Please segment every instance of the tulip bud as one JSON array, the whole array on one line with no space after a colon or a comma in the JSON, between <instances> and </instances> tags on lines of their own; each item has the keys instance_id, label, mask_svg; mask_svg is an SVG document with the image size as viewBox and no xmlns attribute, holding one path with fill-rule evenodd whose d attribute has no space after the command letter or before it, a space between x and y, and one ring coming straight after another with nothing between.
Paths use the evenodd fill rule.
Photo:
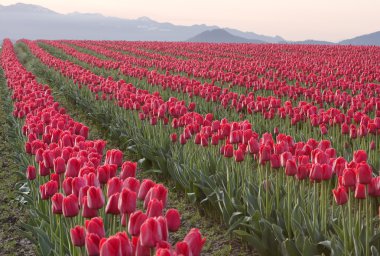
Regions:
<instances>
[{"instance_id":1,"label":"tulip bud","mask_svg":"<svg viewBox=\"0 0 380 256\"><path fill-rule=\"evenodd\" d=\"M336 202L338 205L342 205L348 202L348 196L346 191L344 187L338 187L337 189L333 189L334 198Z\"/></svg>"},{"instance_id":2,"label":"tulip bud","mask_svg":"<svg viewBox=\"0 0 380 256\"><path fill-rule=\"evenodd\" d=\"M74 246L81 247L85 245L85 231L84 227L78 225L73 228L70 229L70 233L71 241Z\"/></svg>"},{"instance_id":3,"label":"tulip bud","mask_svg":"<svg viewBox=\"0 0 380 256\"><path fill-rule=\"evenodd\" d=\"M79 205L78 198L73 194L72 194L68 196L64 198L63 197L62 207L63 215L66 217L75 217L79 212Z\"/></svg>"},{"instance_id":4,"label":"tulip bud","mask_svg":"<svg viewBox=\"0 0 380 256\"><path fill-rule=\"evenodd\" d=\"M168 228L170 232L175 232L180 228L181 222L181 218L179 213L177 209L168 209L165 216L167 220L167 222Z\"/></svg>"}]
</instances>

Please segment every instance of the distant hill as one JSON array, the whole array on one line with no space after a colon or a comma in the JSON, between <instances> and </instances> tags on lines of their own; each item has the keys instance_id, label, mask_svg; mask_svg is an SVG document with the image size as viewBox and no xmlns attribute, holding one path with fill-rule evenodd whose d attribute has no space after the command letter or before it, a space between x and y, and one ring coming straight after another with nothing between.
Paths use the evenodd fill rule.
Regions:
<instances>
[{"instance_id":1,"label":"distant hill","mask_svg":"<svg viewBox=\"0 0 380 256\"><path fill-rule=\"evenodd\" d=\"M37 5L19 3L6 6L0 4L0 41L6 37L14 40L22 38L35 39L77 39L110 40L153 41L181 41L204 42L223 42L246 43L278 43L301 44L335 44L330 42L313 40L297 41L287 41L283 38L279 36L274 36L260 35L253 32L245 32L231 28L221 28L217 26L209 26L204 24L188 26L176 25L165 22L157 22L147 17L143 17L135 19L124 19L112 17L108 17L95 13L79 13L61 14ZM366 45L376 45L380 46L380 31L341 41L337 44Z\"/></svg>"},{"instance_id":2,"label":"distant hill","mask_svg":"<svg viewBox=\"0 0 380 256\"><path fill-rule=\"evenodd\" d=\"M286 40L279 36L270 37L272 36L269 36L261 35L251 32L243 32L239 30L236 29L224 28L224 30L231 34L235 36L241 37L252 40L258 40L270 43L278 43L282 41L284 41Z\"/></svg>"},{"instance_id":3,"label":"distant hill","mask_svg":"<svg viewBox=\"0 0 380 256\"><path fill-rule=\"evenodd\" d=\"M166 41L184 41L204 31L220 28L216 26L199 25L185 26L168 23L157 22L147 17L143 17L136 19L124 19L112 17L107 17L100 14L85 14L81 13L61 14L40 6L19 3L7 6L0 5L0 40L6 37L13 39L25 38L32 39L89 39L98 40L102 39L115 40L125 40ZM249 39L263 38L269 42L278 40L278 37L273 37L260 35L250 32L244 32L234 29L230 29L235 33L241 35L246 35Z\"/></svg>"},{"instance_id":4,"label":"distant hill","mask_svg":"<svg viewBox=\"0 0 380 256\"><path fill-rule=\"evenodd\" d=\"M380 31L379 31L372 33L355 37L351 39L344 40L340 42L339 43L339 44L350 45L375 45L380 46Z\"/></svg>"},{"instance_id":5,"label":"distant hill","mask_svg":"<svg viewBox=\"0 0 380 256\"><path fill-rule=\"evenodd\" d=\"M311 40L297 41L283 41L278 43L291 44L303 44L308 45L306 44L313 45L332 45L337 44L332 42L326 41L313 40L309 39Z\"/></svg>"},{"instance_id":6,"label":"distant hill","mask_svg":"<svg viewBox=\"0 0 380 256\"><path fill-rule=\"evenodd\" d=\"M212 30L208 30L201 33L187 40L189 42L198 42L217 43L266 43L263 41L257 40L253 40L237 36L235 36L223 29L214 29Z\"/></svg>"}]
</instances>

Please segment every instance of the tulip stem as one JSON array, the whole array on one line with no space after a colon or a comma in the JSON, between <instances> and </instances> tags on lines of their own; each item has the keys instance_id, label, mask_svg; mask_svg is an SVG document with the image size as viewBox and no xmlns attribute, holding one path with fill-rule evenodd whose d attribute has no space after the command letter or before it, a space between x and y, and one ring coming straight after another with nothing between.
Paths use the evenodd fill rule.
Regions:
<instances>
[{"instance_id":1,"label":"tulip stem","mask_svg":"<svg viewBox=\"0 0 380 256\"><path fill-rule=\"evenodd\" d=\"M370 254L369 236L370 223L369 208L369 202L368 202L370 198L369 198L367 193L367 198L363 200L365 200L365 207L366 221L365 234L366 240L365 246L366 256L369 256ZM368 187L367 185L367 189L368 191Z\"/></svg>"},{"instance_id":2,"label":"tulip stem","mask_svg":"<svg viewBox=\"0 0 380 256\"><path fill-rule=\"evenodd\" d=\"M287 183L287 216L288 214L287 218L288 234L290 238L292 236L291 221L291 203L290 205L291 199L290 191L291 189L291 180L293 178L291 178L289 179L288 179L286 183Z\"/></svg>"},{"instance_id":3,"label":"tulip stem","mask_svg":"<svg viewBox=\"0 0 380 256\"><path fill-rule=\"evenodd\" d=\"M352 221L351 210L352 212L351 205L351 190L349 187L348 192L348 231L349 231L348 235L350 236L352 232ZM351 248L351 240L349 240L349 248Z\"/></svg>"},{"instance_id":4,"label":"tulip stem","mask_svg":"<svg viewBox=\"0 0 380 256\"><path fill-rule=\"evenodd\" d=\"M266 193L265 198L266 204L265 209L266 207L266 217L268 220L269 216L269 188L268 171L269 165L267 162L265 169L266 185Z\"/></svg>"}]
</instances>

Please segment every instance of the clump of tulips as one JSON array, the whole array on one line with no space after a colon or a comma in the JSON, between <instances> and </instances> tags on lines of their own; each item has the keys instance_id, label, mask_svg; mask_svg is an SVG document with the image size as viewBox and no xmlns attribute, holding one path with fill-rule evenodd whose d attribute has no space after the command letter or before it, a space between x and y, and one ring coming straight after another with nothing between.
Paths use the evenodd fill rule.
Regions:
<instances>
[{"instance_id":1,"label":"clump of tulips","mask_svg":"<svg viewBox=\"0 0 380 256\"><path fill-rule=\"evenodd\" d=\"M31 157L25 171L34 200L35 211L42 217L41 226L51 239L49 244L55 244L47 248L40 248L48 255L52 250L59 255L79 255L85 251L89 255L200 255L205 240L198 229L191 229L184 239L173 247L169 243L169 233L179 231L181 223L180 213L175 209L166 209L168 190L165 186L148 179L141 181L136 178L137 163L123 160L123 152L117 149L108 150L103 158L106 142L102 140L88 140L89 128L82 124L73 120L52 97L50 88L37 82L34 76L19 63L10 40L4 40L1 56L1 65L5 72L8 87L13 93L11 98L15 101L13 115L18 118L25 118L22 128L22 133L25 137L25 152Z\"/></svg>"}]
</instances>

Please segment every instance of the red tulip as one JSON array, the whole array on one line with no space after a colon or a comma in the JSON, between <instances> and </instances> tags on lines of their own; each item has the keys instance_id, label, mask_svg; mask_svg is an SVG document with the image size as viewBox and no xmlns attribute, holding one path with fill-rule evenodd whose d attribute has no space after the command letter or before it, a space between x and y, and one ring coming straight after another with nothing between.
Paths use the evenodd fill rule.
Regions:
<instances>
[{"instance_id":1,"label":"red tulip","mask_svg":"<svg viewBox=\"0 0 380 256\"><path fill-rule=\"evenodd\" d=\"M144 203L144 208L146 208L148 207L148 203L154 198L156 198L161 201L162 201L164 209L166 207L168 192L167 188L161 184L157 184L149 190L145 198Z\"/></svg>"},{"instance_id":2,"label":"red tulip","mask_svg":"<svg viewBox=\"0 0 380 256\"><path fill-rule=\"evenodd\" d=\"M342 182L345 187L354 187L356 184L356 175L354 170L350 168L348 168L343 171L343 178Z\"/></svg>"},{"instance_id":3,"label":"red tulip","mask_svg":"<svg viewBox=\"0 0 380 256\"><path fill-rule=\"evenodd\" d=\"M136 209L137 196L135 192L130 190L126 188L124 188L121 193L119 199L118 204L118 208L121 214L129 214L133 213Z\"/></svg>"},{"instance_id":4,"label":"red tulip","mask_svg":"<svg viewBox=\"0 0 380 256\"><path fill-rule=\"evenodd\" d=\"M171 249L164 248L160 248L156 250L156 252L155 256L172 256L172 254L170 250Z\"/></svg>"},{"instance_id":5,"label":"red tulip","mask_svg":"<svg viewBox=\"0 0 380 256\"><path fill-rule=\"evenodd\" d=\"M110 179L107 184L107 197L109 197L114 194L116 193L120 193L122 189L123 185L123 181L119 178L118 177L114 177Z\"/></svg>"},{"instance_id":6,"label":"red tulip","mask_svg":"<svg viewBox=\"0 0 380 256\"><path fill-rule=\"evenodd\" d=\"M71 241L74 246L81 247L85 245L85 231L84 227L78 225L73 228L70 229L70 233Z\"/></svg>"},{"instance_id":7,"label":"red tulip","mask_svg":"<svg viewBox=\"0 0 380 256\"><path fill-rule=\"evenodd\" d=\"M81 202L82 210L82 217L87 218L93 218L97 216L98 216L98 209L91 209L88 207L88 203L87 196L83 196L80 202Z\"/></svg>"},{"instance_id":8,"label":"red tulip","mask_svg":"<svg viewBox=\"0 0 380 256\"><path fill-rule=\"evenodd\" d=\"M260 147L259 156L259 160L260 164L264 165L267 161L270 161L271 151L271 147L267 145L263 145Z\"/></svg>"},{"instance_id":9,"label":"red tulip","mask_svg":"<svg viewBox=\"0 0 380 256\"><path fill-rule=\"evenodd\" d=\"M29 165L26 170L26 176L28 180L34 180L36 177L36 168L33 166L31 166Z\"/></svg>"},{"instance_id":10,"label":"red tulip","mask_svg":"<svg viewBox=\"0 0 380 256\"><path fill-rule=\"evenodd\" d=\"M147 214L148 218L153 217L157 217L162 216L163 209L163 205L162 201L161 201L156 198L153 198L149 201L147 209Z\"/></svg>"},{"instance_id":11,"label":"red tulip","mask_svg":"<svg viewBox=\"0 0 380 256\"><path fill-rule=\"evenodd\" d=\"M234 155L235 159L236 162L240 162L244 160L244 153L242 149L238 148L238 149L234 151Z\"/></svg>"},{"instance_id":12,"label":"red tulip","mask_svg":"<svg viewBox=\"0 0 380 256\"><path fill-rule=\"evenodd\" d=\"M131 214L128 225L128 233L133 236L139 236L140 232L140 228L147 218L147 215L143 213L143 212L139 210Z\"/></svg>"},{"instance_id":13,"label":"red tulip","mask_svg":"<svg viewBox=\"0 0 380 256\"><path fill-rule=\"evenodd\" d=\"M285 170L285 174L288 176L293 176L297 174L297 166L294 160L293 159L289 159L286 161Z\"/></svg>"},{"instance_id":14,"label":"red tulip","mask_svg":"<svg viewBox=\"0 0 380 256\"><path fill-rule=\"evenodd\" d=\"M363 184L358 183L356 186L355 193L355 198L358 199L365 199L366 197L366 186Z\"/></svg>"},{"instance_id":15,"label":"red tulip","mask_svg":"<svg viewBox=\"0 0 380 256\"><path fill-rule=\"evenodd\" d=\"M85 223L86 230L89 235L89 233L93 233L95 234L99 237L101 238L105 237L105 232L102 218L100 217L95 217L90 220L86 220Z\"/></svg>"},{"instance_id":16,"label":"red tulip","mask_svg":"<svg viewBox=\"0 0 380 256\"><path fill-rule=\"evenodd\" d=\"M64 216L67 217L74 217L78 215L79 211L79 204L77 196L76 196L73 194L72 194L68 196L64 198L63 197L62 207L62 211Z\"/></svg>"},{"instance_id":17,"label":"red tulip","mask_svg":"<svg viewBox=\"0 0 380 256\"><path fill-rule=\"evenodd\" d=\"M120 195L120 193L116 192L118 193L113 194L109 197L107 202L105 211L107 215L108 214L119 215L120 213L118 206L119 199Z\"/></svg>"},{"instance_id":18,"label":"red tulip","mask_svg":"<svg viewBox=\"0 0 380 256\"><path fill-rule=\"evenodd\" d=\"M88 189L87 193L88 207L91 209L99 209L103 207L105 202L105 200L101 188L92 186Z\"/></svg>"},{"instance_id":19,"label":"red tulip","mask_svg":"<svg viewBox=\"0 0 380 256\"><path fill-rule=\"evenodd\" d=\"M70 158L67 163L65 176L68 177L77 177L79 173L80 167L81 164L79 159L75 158Z\"/></svg>"},{"instance_id":20,"label":"red tulip","mask_svg":"<svg viewBox=\"0 0 380 256\"><path fill-rule=\"evenodd\" d=\"M158 221L154 218L149 218L141 225L140 232L140 242L142 246L150 247L151 248L155 247L156 243L162 240L162 233L160 225Z\"/></svg>"},{"instance_id":21,"label":"red tulip","mask_svg":"<svg viewBox=\"0 0 380 256\"><path fill-rule=\"evenodd\" d=\"M323 164L322 167L322 180L327 180L331 179L332 175L332 167L328 164Z\"/></svg>"},{"instance_id":22,"label":"red tulip","mask_svg":"<svg viewBox=\"0 0 380 256\"><path fill-rule=\"evenodd\" d=\"M333 172L334 173L338 176L342 176L343 174L343 172L346 166L347 162L343 157L339 157L334 160L332 168Z\"/></svg>"},{"instance_id":23,"label":"red tulip","mask_svg":"<svg viewBox=\"0 0 380 256\"><path fill-rule=\"evenodd\" d=\"M270 155L270 160L271 166L273 169L277 169L281 167L280 158L281 157L277 154L274 154Z\"/></svg>"},{"instance_id":24,"label":"red tulip","mask_svg":"<svg viewBox=\"0 0 380 256\"><path fill-rule=\"evenodd\" d=\"M119 232L115 235L119 238L120 242L121 255L124 256L132 256L133 254L133 249L130 241L126 232Z\"/></svg>"},{"instance_id":25,"label":"red tulip","mask_svg":"<svg viewBox=\"0 0 380 256\"><path fill-rule=\"evenodd\" d=\"M224 152L223 152L225 157L229 158L233 157L233 145L229 144L228 144L224 146Z\"/></svg>"},{"instance_id":26,"label":"red tulip","mask_svg":"<svg viewBox=\"0 0 380 256\"><path fill-rule=\"evenodd\" d=\"M137 163L135 162L125 161L122 166L120 175L120 179L124 180L129 177L135 177L136 175Z\"/></svg>"},{"instance_id":27,"label":"red tulip","mask_svg":"<svg viewBox=\"0 0 380 256\"><path fill-rule=\"evenodd\" d=\"M248 142L248 149L250 153L251 154L255 154L259 153L259 149L260 149L258 141L255 138L251 137Z\"/></svg>"},{"instance_id":28,"label":"red tulip","mask_svg":"<svg viewBox=\"0 0 380 256\"><path fill-rule=\"evenodd\" d=\"M101 241L99 246L100 248L100 256L122 256L121 251L121 243L118 237L116 236L112 236L103 241Z\"/></svg>"},{"instance_id":29,"label":"red tulip","mask_svg":"<svg viewBox=\"0 0 380 256\"><path fill-rule=\"evenodd\" d=\"M206 238L202 238L201 235L201 234L198 229L194 228L192 229L191 229L189 233L185 236L184 241L185 242L189 245L190 251L191 251L193 256L199 256L203 246L206 241Z\"/></svg>"},{"instance_id":30,"label":"red tulip","mask_svg":"<svg viewBox=\"0 0 380 256\"><path fill-rule=\"evenodd\" d=\"M334 198L336 202L338 205L342 205L346 203L347 203L348 199L348 195L344 187L338 187L337 189L333 189Z\"/></svg>"},{"instance_id":31,"label":"red tulip","mask_svg":"<svg viewBox=\"0 0 380 256\"><path fill-rule=\"evenodd\" d=\"M97 169L97 178L101 184L107 184L108 181L110 177L109 168L106 167L108 166L99 166Z\"/></svg>"},{"instance_id":32,"label":"red tulip","mask_svg":"<svg viewBox=\"0 0 380 256\"><path fill-rule=\"evenodd\" d=\"M72 182L73 178L72 177L68 177L64 179L62 184L62 188L66 196L72 194Z\"/></svg>"},{"instance_id":33,"label":"red tulip","mask_svg":"<svg viewBox=\"0 0 380 256\"><path fill-rule=\"evenodd\" d=\"M358 150L354 152L353 161L356 163L366 162L368 158L366 152L363 150Z\"/></svg>"},{"instance_id":34,"label":"red tulip","mask_svg":"<svg viewBox=\"0 0 380 256\"><path fill-rule=\"evenodd\" d=\"M128 177L128 178L124 180L123 184L123 188L126 188L130 190L135 192L137 197L137 193L139 192L140 185L140 181L137 179L133 177Z\"/></svg>"},{"instance_id":35,"label":"red tulip","mask_svg":"<svg viewBox=\"0 0 380 256\"><path fill-rule=\"evenodd\" d=\"M40 161L39 164L39 169L38 171L40 176L48 176L50 173L50 169L45 166L44 162Z\"/></svg>"},{"instance_id":36,"label":"red tulip","mask_svg":"<svg viewBox=\"0 0 380 256\"><path fill-rule=\"evenodd\" d=\"M168 230L171 232L175 232L180 228L181 222L181 218L179 213L177 209L168 209L165 216L167 220Z\"/></svg>"},{"instance_id":37,"label":"red tulip","mask_svg":"<svg viewBox=\"0 0 380 256\"><path fill-rule=\"evenodd\" d=\"M55 173L60 174L64 173L66 169L65 162L65 161L62 157L58 157L54 159L54 169Z\"/></svg>"},{"instance_id":38,"label":"red tulip","mask_svg":"<svg viewBox=\"0 0 380 256\"><path fill-rule=\"evenodd\" d=\"M189 244L186 242L181 241L176 244L176 251L177 255L181 255L188 256L193 255L190 253L192 253L190 249Z\"/></svg>"},{"instance_id":39,"label":"red tulip","mask_svg":"<svg viewBox=\"0 0 380 256\"><path fill-rule=\"evenodd\" d=\"M144 200L148 192L151 188L155 186L155 184L152 180L148 179L144 179L140 186L139 192L138 195L138 199L143 200Z\"/></svg>"},{"instance_id":40,"label":"red tulip","mask_svg":"<svg viewBox=\"0 0 380 256\"><path fill-rule=\"evenodd\" d=\"M320 182L322 179L323 172L322 167L320 164L317 163L312 165L311 171L309 176L311 180L316 182Z\"/></svg>"},{"instance_id":41,"label":"red tulip","mask_svg":"<svg viewBox=\"0 0 380 256\"><path fill-rule=\"evenodd\" d=\"M88 233L88 231L85 240L85 247L88 255L91 256L98 256L100 252L99 253L99 248L100 238L97 234L93 233Z\"/></svg>"},{"instance_id":42,"label":"red tulip","mask_svg":"<svg viewBox=\"0 0 380 256\"><path fill-rule=\"evenodd\" d=\"M64 196L60 193L56 193L51 197L52 205L52 212L55 214L62 214L62 208L63 200Z\"/></svg>"},{"instance_id":43,"label":"red tulip","mask_svg":"<svg viewBox=\"0 0 380 256\"><path fill-rule=\"evenodd\" d=\"M372 170L370 166L367 163L363 162L362 162L357 165L356 170L357 182L363 184L368 184L371 182L372 176Z\"/></svg>"},{"instance_id":44,"label":"red tulip","mask_svg":"<svg viewBox=\"0 0 380 256\"><path fill-rule=\"evenodd\" d=\"M173 143L177 141L177 135L178 134L174 133L170 135L170 139Z\"/></svg>"},{"instance_id":45,"label":"red tulip","mask_svg":"<svg viewBox=\"0 0 380 256\"><path fill-rule=\"evenodd\" d=\"M58 184L56 181L52 180L53 181L48 181L48 182L44 184L39 187L41 198L42 200L46 200L53 196L58 190Z\"/></svg>"}]
</instances>

